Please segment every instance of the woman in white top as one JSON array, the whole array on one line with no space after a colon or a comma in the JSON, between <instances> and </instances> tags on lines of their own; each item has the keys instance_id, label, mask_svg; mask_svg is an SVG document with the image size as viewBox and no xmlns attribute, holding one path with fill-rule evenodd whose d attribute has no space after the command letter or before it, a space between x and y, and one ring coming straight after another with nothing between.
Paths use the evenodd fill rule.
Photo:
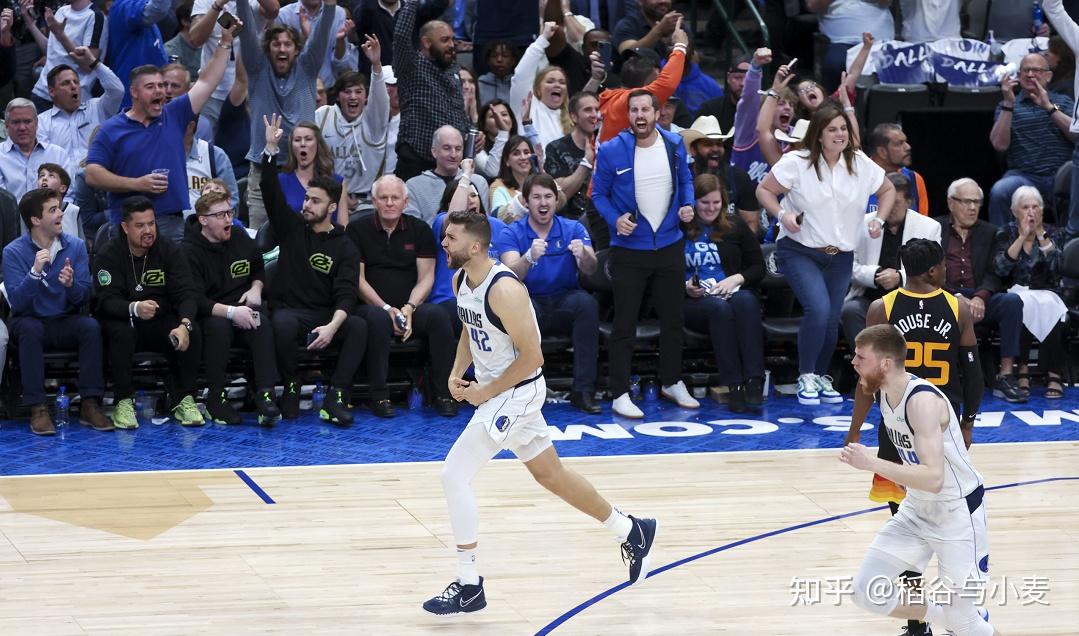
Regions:
<instances>
[{"instance_id":1,"label":"woman in white top","mask_svg":"<svg viewBox=\"0 0 1079 636\"><path fill-rule=\"evenodd\" d=\"M801 404L840 403L843 398L832 386L830 378L826 375L838 337L837 327L844 298L850 283L853 267L853 253L860 232L866 231L864 221L866 205L871 193L878 196L880 218L869 223L870 236L879 236L895 196L894 186L884 176L884 172L851 142L851 121L838 105L827 101L812 116L807 133L798 149L782 156L756 190L758 199L768 213L778 218L780 229L775 256L777 265L790 284L804 311L798 338L799 366L798 398Z\"/></svg>"},{"instance_id":2,"label":"woman in white top","mask_svg":"<svg viewBox=\"0 0 1079 636\"><path fill-rule=\"evenodd\" d=\"M559 27L555 22L549 22L544 24L544 31L526 50L515 70L511 83L511 101L519 122L534 122L540 145L544 146L568 133L573 128L568 111L568 87L566 73L558 66L549 66L540 71L540 65L546 61L545 50L549 44L549 38L553 36ZM526 106L524 102L531 91L536 97ZM522 128L518 133L525 134Z\"/></svg>"},{"instance_id":3,"label":"woman in white top","mask_svg":"<svg viewBox=\"0 0 1079 636\"><path fill-rule=\"evenodd\" d=\"M536 170L533 160L534 153L532 142L523 136L515 135L509 139L501 159L498 177L490 186L488 208L502 221L509 223L524 215L528 211L518 193L526 178Z\"/></svg>"}]
</instances>

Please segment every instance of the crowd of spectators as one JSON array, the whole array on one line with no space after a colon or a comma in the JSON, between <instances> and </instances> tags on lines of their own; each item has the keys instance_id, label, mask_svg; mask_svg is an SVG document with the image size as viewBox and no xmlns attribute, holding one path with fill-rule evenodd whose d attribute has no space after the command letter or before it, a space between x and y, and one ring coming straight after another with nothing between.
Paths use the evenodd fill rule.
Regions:
<instances>
[{"instance_id":1,"label":"crowd of spectators","mask_svg":"<svg viewBox=\"0 0 1079 636\"><path fill-rule=\"evenodd\" d=\"M862 129L856 114L857 84L878 41L926 42L962 36L961 3L920 0L806 0L824 40L816 78L777 43L728 61L724 75L709 75L688 15L667 0L491 0L185 0L77 0L61 5L24 0L0 12L0 82L7 93L0 164L5 322L0 322L0 358L5 357L10 330L33 433L52 434L41 355L50 350L78 351L81 419L98 430L138 427L131 368L136 352L156 351L170 362L169 410L182 425L241 422L226 387L230 347L246 346L256 361L249 391L262 424L299 415L299 352L330 350L321 418L339 425L353 423L353 385L365 378L373 416L395 417L387 383L393 343L418 339L428 361L426 394L440 416L458 413L446 382L462 326L455 307L455 272L441 247L445 215L460 210L482 210L492 224L491 256L504 262L529 290L543 336L570 338L573 353L572 404L585 413L599 413L597 386L607 386L614 414L640 419L630 382L641 316L658 316L658 393L685 409L700 405L683 379L684 329L709 338L716 372L734 413L761 406L765 374L761 287L766 275L785 277L802 311L797 346L797 398L806 405L843 401L831 377L841 333L849 343L864 326L869 303L904 284L901 248L911 238L939 241L947 263L946 287L1001 344L992 390L1013 403L1029 399L1031 346L1038 341L1047 399L1062 397L1067 309L1062 298L1065 244L1079 234L1079 195L1059 210L1053 192L1058 170L1079 154L1073 78L1079 31L1065 0L1043 1L1047 22L1020 29L1010 3L994 3L988 21L1000 40L1054 35L1045 51L1034 47L1000 83L1001 98L986 138L1001 155L1005 174L992 185L959 178L947 188L947 209L932 201L914 149L899 121ZM609 320L607 378L601 378L600 319ZM606 277L609 297L582 288L581 280Z\"/></svg>"}]
</instances>

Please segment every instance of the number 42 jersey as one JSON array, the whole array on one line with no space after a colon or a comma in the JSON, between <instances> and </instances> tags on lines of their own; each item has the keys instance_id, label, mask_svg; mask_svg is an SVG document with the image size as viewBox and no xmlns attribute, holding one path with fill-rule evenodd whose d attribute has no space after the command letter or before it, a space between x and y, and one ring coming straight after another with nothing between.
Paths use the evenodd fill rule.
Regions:
<instances>
[{"instance_id":1,"label":"number 42 jersey","mask_svg":"<svg viewBox=\"0 0 1079 636\"><path fill-rule=\"evenodd\" d=\"M962 388L959 375L959 345L961 334L959 323L958 299L942 289L924 295L899 288L883 296L885 314L888 322L897 328L905 337L908 349L905 364L907 371L929 382L939 389L953 405L962 403Z\"/></svg>"}]
</instances>

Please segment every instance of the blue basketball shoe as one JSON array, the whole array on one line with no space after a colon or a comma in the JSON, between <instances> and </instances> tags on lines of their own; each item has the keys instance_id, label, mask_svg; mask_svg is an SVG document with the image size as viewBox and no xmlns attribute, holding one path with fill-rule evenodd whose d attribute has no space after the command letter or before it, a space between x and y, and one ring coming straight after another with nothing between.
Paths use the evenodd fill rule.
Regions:
<instances>
[{"instance_id":1,"label":"blue basketball shoe","mask_svg":"<svg viewBox=\"0 0 1079 636\"><path fill-rule=\"evenodd\" d=\"M633 524L631 531L626 540L622 545L623 561L629 565L629 582L633 584L647 576L650 570L650 554L657 534L658 524L655 519L637 519L630 514L629 518Z\"/></svg>"},{"instance_id":2,"label":"blue basketball shoe","mask_svg":"<svg viewBox=\"0 0 1079 636\"><path fill-rule=\"evenodd\" d=\"M451 615L476 612L487 607L483 587L483 577L480 577L478 585L463 585L456 580L447 586L443 593L426 601L423 605L423 609L433 614L440 615Z\"/></svg>"}]
</instances>

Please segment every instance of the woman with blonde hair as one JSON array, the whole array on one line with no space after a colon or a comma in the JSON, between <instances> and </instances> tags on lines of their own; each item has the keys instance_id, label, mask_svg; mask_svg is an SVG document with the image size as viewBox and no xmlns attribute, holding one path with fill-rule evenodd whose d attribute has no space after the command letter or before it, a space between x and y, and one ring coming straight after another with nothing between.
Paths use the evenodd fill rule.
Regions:
<instances>
[{"instance_id":1,"label":"woman with blonde hair","mask_svg":"<svg viewBox=\"0 0 1079 636\"><path fill-rule=\"evenodd\" d=\"M334 157L315 123L306 121L297 124L290 135L286 162L278 176L282 191L289 206L298 213L302 209L308 182L315 176L333 177L339 183L343 182L343 177L334 172ZM334 221L336 225L347 226L349 211L347 193L343 187Z\"/></svg>"},{"instance_id":2,"label":"woman with blonde hair","mask_svg":"<svg viewBox=\"0 0 1079 636\"><path fill-rule=\"evenodd\" d=\"M564 69L551 65L541 71L538 66L546 59L545 50L559 27L555 22L546 22L543 31L526 50L515 70L511 83L510 102L522 127L530 122L535 125L540 146L544 146L568 133L572 128L572 122L569 117L568 104L569 99L567 77ZM524 134L523 127L518 133Z\"/></svg>"}]
</instances>

